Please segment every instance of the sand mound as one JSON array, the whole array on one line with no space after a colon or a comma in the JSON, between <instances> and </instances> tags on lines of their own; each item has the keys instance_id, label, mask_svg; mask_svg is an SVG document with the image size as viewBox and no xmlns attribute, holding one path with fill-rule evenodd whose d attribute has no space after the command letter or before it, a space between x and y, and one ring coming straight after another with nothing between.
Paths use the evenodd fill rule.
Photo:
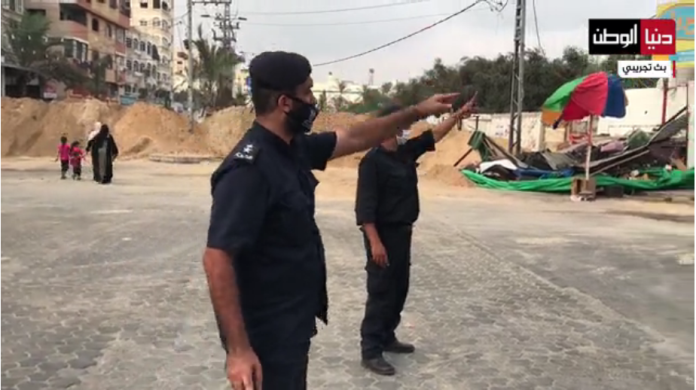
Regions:
<instances>
[{"instance_id":1,"label":"sand mound","mask_svg":"<svg viewBox=\"0 0 696 390\"><path fill-rule=\"evenodd\" d=\"M111 105L95 99L89 99L78 102L61 101L49 103L28 99L10 99L2 98L2 123L3 127L2 136L2 156L9 156L23 155L28 156L51 156L56 154L56 146L61 135L66 134L69 140L80 140L84 142L86 135L92 128L95 121L100 120L108 123L121 115L121 108L117 105Z\"/></svg>"},{"instance_id":2,"label":"sand mound","mask_svg":"<svg viewBox=\"0 0 696 390\"><path fill-rule=\"evenodd\" d=\"M56 152L56 146L61 135L66 134L69 140L80 140L84 145L88 134L96 121L109 124L123 156L138 156L156 152L165 153L208 153L204 135L200 127L196 128L194 134L190 134L186 117L159 106L140 103L127 107L92 99L56 101L47 103L38 100L2 98L2 156L53 156Z\"/></svg>"},{"instance_id":3,"label":"sand mound","mask_svg":"<svg viewBox=\"0 0 696 390\"><path fill-rule=\"evenodd\" d=\"M465 176L456 168L451 165L438 164L431 167L431 168L424 172L423 177L434 180L436 180L444 184L461 187L474 187L475 185L465 178Z\"/></svg>"},{"instance_id":4,"label":"sand mound","mask_svg":"<svg viewBox=\"0 0 696 390\"><path fill-rule=\"evenodd\" d=\"M159 106L142 103L137 103L126 108L124 113L119 120L112 125L113 132L120 149L124 151L124 155L132 154L141 155L156 153L193 153L208 154L204 130L201 126L195 126L193 135L189 131L189 122L186 116L174 112Z\"/></svg>"}]
</instances>

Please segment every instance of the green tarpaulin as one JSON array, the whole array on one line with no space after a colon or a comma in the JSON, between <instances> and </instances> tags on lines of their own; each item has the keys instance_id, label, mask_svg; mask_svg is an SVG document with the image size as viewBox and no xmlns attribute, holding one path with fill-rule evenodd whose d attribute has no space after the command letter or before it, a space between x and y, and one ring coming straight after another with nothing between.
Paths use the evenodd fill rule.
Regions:
<instances>
[{"instance_id":1,"label":"green tarpaulin","mask_svg":"<svg viewBox=\"0 0 696 390\"><path fill-rule=\"evenodd\" d=\"M694 168L687 171L669 170L660 168L645 171L652 179L635 179L631 180L602 175L594 176L597 187L614 186L623 186L626 192L640 191L684 189L694 189ZM572 178L559 178L517 181L499 181L468 170L463 170L462 173L471 181L480 187L492 189L512 191L522 191L556 193L570 193Z\"/></svg>"}]
</instances>

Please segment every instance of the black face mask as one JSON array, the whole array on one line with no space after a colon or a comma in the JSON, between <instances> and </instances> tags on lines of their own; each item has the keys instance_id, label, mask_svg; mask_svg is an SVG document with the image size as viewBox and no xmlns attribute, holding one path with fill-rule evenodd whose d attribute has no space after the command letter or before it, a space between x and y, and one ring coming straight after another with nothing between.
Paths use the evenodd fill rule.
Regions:
<instances>
[{"instance_id":1,"label":"black face mask","mask_svg":"<svg viewBox=\"0 0 696 390\"><path fill-rule=\"evenodd\" d=\"M295 134L303 133L307 133L311 131L314 122L319 113L319 111L316 104L308 103L296 97L287 95L292 100L296 102L297 104L292 110L286 113L287 119L287 126L290 131Z\"/></svg>"}]
</instances>

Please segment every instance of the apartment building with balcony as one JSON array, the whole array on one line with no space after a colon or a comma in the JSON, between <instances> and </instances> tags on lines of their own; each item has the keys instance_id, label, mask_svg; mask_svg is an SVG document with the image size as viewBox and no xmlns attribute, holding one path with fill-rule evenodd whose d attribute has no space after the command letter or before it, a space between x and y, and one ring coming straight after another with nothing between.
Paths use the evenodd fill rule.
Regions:
<instances>
[{"instance_id":1,"label":"apartment building with balcony","mask_svg":"<svg viewBox=\"0 0 696 390\"><path fill-rule=\"evenodd\" d=\"M116 97L123 90L124 76L121 71L125 65L126 49L125 41L126 37L126 32L130 27L130 12L125 0L25 0L25 7L32 12L43 13L51 23L49 34L53 37L62 38L64 55L87 69L90 63L107 57L112 60L108 62L105 77L109 97Z\"/></svg>"},{"instance_id":2,"label":"apartment building with balcony","mask_svg":"<svg viewBox=\"0 0 696 390\"><path fill-rule=\"evenodd\" d=\"M155 91L160 88L160 82L157 78L159 58L155 48L154 37L143 33L137 29L133 28L127 32L126 39L126 59L124 69L125 80L124 95L140 95L142 90Z\"/></svg>"},{"instance_id":3,"label":"apartment building with balcony","mask_svg":"<svg viewBox=\"0 0 696 390\"><path fill-rule=\"evenodd\" d=\"M18 23L24 11L24 0L2 0L2 16L1 45L2 49L1 68L1 74L0 79L2 86L1 96L5 96L6 89L7 77L12 78L14 77L12 73L16 71L16 60L9 44L8 36L6 35L9 27L14 24ZM6 68L11 68L11 69L6 72Z\"/></svg>"},{"instance_id":4,"label":"apartment building with balcony","mask_svg":"<svg viewBox=\"0 0 696 390\"><path fill-rule=\"evenodd\" d=\"M132 29L137 30L140 35L146 37L154 46L152 50L156 51L158 60L156 70L152 72L152 76L156 81L157 89L171 91L173 86L172 64L174 55L174 48L173 43L174 35L173 0L129 0L132 14L131 23Z\"/></svg>"}]
</instances>

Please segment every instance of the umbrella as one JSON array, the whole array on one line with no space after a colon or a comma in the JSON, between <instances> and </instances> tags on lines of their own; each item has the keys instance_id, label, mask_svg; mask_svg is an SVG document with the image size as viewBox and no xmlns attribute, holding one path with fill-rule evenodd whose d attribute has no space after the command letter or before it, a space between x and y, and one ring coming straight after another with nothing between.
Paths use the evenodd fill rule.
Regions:
<instances>
[{"instance_id":1,"label":"umbrella","mask_svg":"<svg viewBox=\"0 0 696 390\"><path fill-rule=\"evenodd\" d=\"M614 75L610 75L604 72L597 72L568 82L555 91L542 105L542 122L548 126L558 127L561 121L569 122L582 119L589 116L597 116L621 118L625 117L627 101L620 78Z\"/></svg>"},{"instance_id":2,"label":"umbrella","mask_svg":"<svg viewBox=\"0 0 696 390\"><path fill-rule=\"evenodd\" d=\"M593 129L594 118L598 116L622 118L626 115L627 100L621 80L615 75L610 75L604 72L598 72L571 81L563 85L546 100L542 106L542 123L557 128L561 121L569 122L583 119L589 116L590 120L588 129L587 146L585 165L585 181L590 179L589 169L592 147L592 140L591 136Z\"/></svg>"}]
</instances>

